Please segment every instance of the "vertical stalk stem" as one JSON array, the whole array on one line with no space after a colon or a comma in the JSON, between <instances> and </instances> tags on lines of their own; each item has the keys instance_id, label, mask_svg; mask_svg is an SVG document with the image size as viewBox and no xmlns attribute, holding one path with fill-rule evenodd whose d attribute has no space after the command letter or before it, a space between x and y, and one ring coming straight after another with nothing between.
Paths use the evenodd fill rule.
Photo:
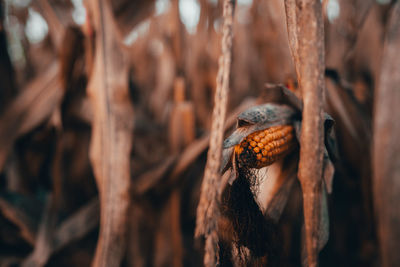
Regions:
<instances>
[{"instance_id":1,"label":"vertical stalk stem","mask_svg":"<svg viewBox=\"0 0 400 267\"><path fill-rule=\"evenodd\" d=\"M324 86L324 70L325 66L324 57L324 33L321 2L318 0L286 0L285 2L289 40L298 78L299 83L301 90L304 108L302 115L302 125L300 143L300 155L298 175L302 187L305 224L307 255L307 260L308 266L318 266L319 234L321 212L323 161L324 144L323 113L322 107Z\"/></svg>"},{"instance_id":2,"label":"vertical stalk stem","mask_svg":"<svg viewBox=\"0 0 400 267\"><path fill-rule=\"evenodd\" d=\"M226 114L229 85L230 70L232 54L233 32L233 20L235 0L225 0L223 8L224 23L223 27L222 48L222 54L219 60L219 68L217 78L217 84L214 102L215 102L212 117L212 124L210 138L210 143L205 171L197 213L197 218L195 236L205 235L206 240L204 262L204 266L216 266L218 262L218 247L217 224L220 211L218 206L219 200L219 190L221 183L220 175L219 171L221 163L224 126Z\"/></svg>"}]
</instances>

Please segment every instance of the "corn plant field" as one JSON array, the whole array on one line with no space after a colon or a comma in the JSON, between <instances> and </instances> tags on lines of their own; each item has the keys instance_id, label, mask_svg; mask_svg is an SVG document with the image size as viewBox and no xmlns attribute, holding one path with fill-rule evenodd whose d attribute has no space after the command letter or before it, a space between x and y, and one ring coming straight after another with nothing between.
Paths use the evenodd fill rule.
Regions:
<instances>
[{"instance_id":1,"label":"corn plant field","mask_svg":"<svg viewBox=\"0 0 400 267\"><path fill-rule=\"evenodd\" d=\"M89 266L97 267L138 266L208 266L313 266L330 267L343 266L382 267L400 266L400 99L400 2L395 0L52 0L0 0L0 267Z\"/></svg>"}]
</instances>

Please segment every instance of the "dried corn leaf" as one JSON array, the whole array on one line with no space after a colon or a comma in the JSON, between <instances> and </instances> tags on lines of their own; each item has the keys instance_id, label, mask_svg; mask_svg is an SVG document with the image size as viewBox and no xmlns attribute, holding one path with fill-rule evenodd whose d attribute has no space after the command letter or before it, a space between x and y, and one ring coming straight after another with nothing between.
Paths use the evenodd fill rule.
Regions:
<instances>
[{"instance_id":1,"label":"dried corn leaf","mask_svg":"<svg viewBox=\"0 0 400 267\"><path fill-rule=\"evenodd\" d=\"M382 266L396 266L400 261L400 255L397 250L400 245L400 230L399 226L400 216L398 205L400 193L400 144L399 140L400 130L400 107L399 103L400 95L400 55L399 51L400 41L400 3L396 2L393 7L390 17L386 34L381 68L378 87L376 92L374 122L373 154L374 192L374 198L379 228L378 228L381 245L380 249L382 257Z\"/></svg>"},{"instance_id":2,"label":"dried corn leaf","mask_svg":"<svg viewBox=\"0 0 400 267\"><path fill-rule=\"evenodd\" d=\"M63 95L61 79L59 77L59 71L60 67L58 63L53 63L47 70L47 71L32 81L10 105L0 119L0 170L2 170L7 159L8 154L15 140L20 136L28 132L48 118L59 104Z\"/></svg>"},{"instance_id":3,"label":"dried corn leaf","mask_svg":"<svg viewBox=\"0 0 400 267\"><path fill-rule=\"evenodd\" d=\"M19 227L21 235L25 240L31 244L35 244L36 234L39 223L38 219L42 211L41 203L30 198L17 194L13 194L9 193L1 196L0 199L0 210L2 215Z\"/></svg>"},{"instance_id":4,"label":"dried corn leaf","mask_svg":"<svg viewBox=\"0 0 400 267\"><path fill-rule=\"evenodd\" d=\"M130 155L132 143L133 117L133 110L130 100L128 89L128 63L119 42L118 30L113 19L109 1L103 0L92 0L90 4L89 12L92 16L96 35L96 54L92 75L89 80L88 91L93 110L92 135L90 147L90 157L99 190L101 213L99 238L94 261L94 266L119 266L125 249L125 240L127 213L129 205L130 169Z\"/></svg>"}]
</instances>

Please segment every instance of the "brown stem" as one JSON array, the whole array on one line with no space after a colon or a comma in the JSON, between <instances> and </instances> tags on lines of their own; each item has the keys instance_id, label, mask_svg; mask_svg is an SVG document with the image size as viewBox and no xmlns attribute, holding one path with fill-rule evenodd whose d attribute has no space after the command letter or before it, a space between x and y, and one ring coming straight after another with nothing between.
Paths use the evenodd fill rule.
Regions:
<instances>
[{"instance_id":1,"label":"brown stem","mask_svg":"<svg viewBox=\"0 0 400 267\"><path fill-rule=\"evenodd\" d=\"M130 200L129 194L130 180L130 156L132 144L133 120L133 110L128 91L128 62L122 50L118 33L112 13L109 0L92 0L89 10L93 17L94 28L96 32L95 57L92 74L89 80L88 93L93 109L92 133L90 147L90 158L99 190L101 214L100 219L100 231L93 266L119 266L125 251L125 246L127 214Z\"/></svg>"},{"instance_id":2,"label":"brown stem","mask_svg":"<svg viewBox=\"0 0 400 267\"><path fill-rule=\"evenodd\" d=\"M205 235L206 239L204 262L205 266L216 266L218 262L218 252L217 247L218 243L217 228L217 223L220 211L218 207L219 197L218 193L221 182L219 170L221 163L224 126L226 116L227 102L229 87L229 83L230 69L232 54L233 26L233 20L235 0L225 0L223 12L224 18L224 22L222 44L222 54L219 60L219 68L217 78L217 84L215 96L215 103L212 116L212 122L210 138L210 143L204 177L201 190L201 194L197 212L197 218L195 236Z\"/></svg>"},{"instance_id":3,"label":"brown stem","mask_svg":"<svg viewBox=\"0 0 400 267\"><path fill-rule=\"evenodd\" d=\"M400 54L398 51L400 44L400 3L397 1L393 8L388 24L385 40L380 74L378 86L376 92L373 128L374 132L373 143L373 151L372 155L373 165L374 199L375 203L380 243L380 249L382 261L382 266L396 266L400 261L400 254L397 252L400 245L400 230L399 226L400 214L397 204L399 200L400 192L400 144L398 140L400 133L400 108L399 104L400 94Z\"/></svg>"},{"instance_id":4,"label":"brown stem","mask_svg":"<svg viewBox=\"0 0 400 267\"><path fill-rule=\"evenodd\" d=\"M307 257L308 266L318 266L318 251L322 189L322 172L324 147L323 136L323 112L322 108L324 84L324 33L321 2L317 0L287 0L286 5L289 40L303 98L304 107L302 117L302 125L300 143L300 155L298 175L303 191L303 199L306 235Z\"/></svg>"},{"instance_id":5,"label":"brown stem","mask_svg":"<svg viewBox=\"0 0 400 267\"><path fill-rule=\"evenodd\" d=\"M292 57L294 60L294 62L299 62L298 47L298 41L296 23L296 0L285 0L285 6L286 18L288 37L289 44ZM299 64L295 64L295 68L297 77L299 77Z\"/></svg>"},{"instance_id":6,"label":"brown stem","mask_svg":"<svg viewBox=\"0 0 400 267\"><path fill-rule=\"evenodd\" d=\"M50 4L49 1L43 0L37 0L33 2L33 5L37 7L46 20L49 26L50 32L50 37L53 43L57 50L59 50L62 45L62 38L64 35L65 30L64 26L62 22L57 16L54 10Z\"/></svg>"}]
</instances>

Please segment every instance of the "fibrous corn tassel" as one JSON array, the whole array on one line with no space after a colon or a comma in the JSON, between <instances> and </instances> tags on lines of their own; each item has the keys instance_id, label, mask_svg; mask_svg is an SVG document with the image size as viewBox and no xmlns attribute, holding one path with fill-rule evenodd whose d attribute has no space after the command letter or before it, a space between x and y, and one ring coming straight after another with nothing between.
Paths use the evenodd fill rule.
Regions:
<instances>
[{"instance_id":1,"label":"fibrous corn tassel","mask_svg":"<svg viewBox=\"0 0 400 267\"><path fill-rule=\"evenodd\" d=\"M283 125L281 126L275 126L259 131L253 133L249 135L239 144L235 146L235 153L240 167L254 168L258 169L269 165L282 158L292 151L296 146L296 142L294 136L294 128L290 125Z\"/></svg>"}]
</instances>

